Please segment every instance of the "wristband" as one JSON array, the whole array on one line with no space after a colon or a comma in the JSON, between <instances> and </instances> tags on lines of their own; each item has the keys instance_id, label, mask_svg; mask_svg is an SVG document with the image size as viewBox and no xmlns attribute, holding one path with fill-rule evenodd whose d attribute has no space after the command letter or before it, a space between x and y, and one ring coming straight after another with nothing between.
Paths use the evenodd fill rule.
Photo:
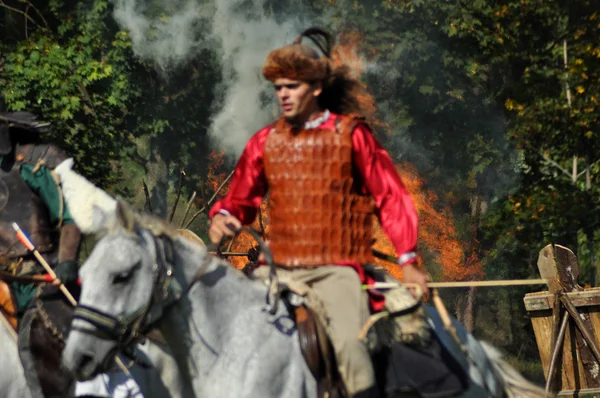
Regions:
<instances>
[{"instance_id":1,"label":"wristband","mask_svg":"<svg viewBox=\"0 0 600 398\"><path fill-rule=\"evenodd\" d=\"M398 265L402 268L409 264L409 262L413 262L410 260L412 260L416 259L417 255L415 252L408 252L401 255L398 260Z\"/></svg>"},{"instance_id":2,"label":"wristband","mask_svg":"<svg viewBox=\"0 0 600 398\"><path fill-rule=\"evenodd\" d=\"M224 209L220 209L217 213L225 216L231 216L231 213L228 211Z\"/></svg>"},{"instance_id":3,"label":"wristband","mask_svg":"<svg viewBox=\"0 0 600 398\"><path fill-rule=\"evenodd\" d=\"M227 217L231 216L231 213L228 211L224 209L220 209L216 214L219 214L223 215ZM208 220L208 225L210 226L212 221L213 220Z\"/></svg>"}]
</instances>

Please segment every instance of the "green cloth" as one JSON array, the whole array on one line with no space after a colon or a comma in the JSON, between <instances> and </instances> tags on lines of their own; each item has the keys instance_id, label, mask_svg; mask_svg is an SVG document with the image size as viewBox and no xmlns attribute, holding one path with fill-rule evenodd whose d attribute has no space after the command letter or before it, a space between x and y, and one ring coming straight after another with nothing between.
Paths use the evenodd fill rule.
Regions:
<instances>
[{"instance_id":1,"label":"green cloth","mask_svg":"<svg viewBox=\"0 0 600 398\"><path fill-rule=\"evenodd\" d=\"M49 211L50 219L50 223L57 227L62 215L62 225L74 223L64 200L61 210L61 193L49 169L42 164L34 174L33 170L36 166L26 163L21 166L20 173L23 179L33 192L39 196L47 207ZM22 316L29 304L33 299L37 291L38 286L34 284L13 282L11 285L12 291L16 304L17 317L20 322ZM0 156L0 164L2 161L2 156Z\"/></svg>"},{"instance_id":2,"label":"green cloth","mask_svg":"<svg viewBox=\"0 0 600 398\"><path fill-rule=\"evenodd\" d=\"M62 211L62 220L63 224L72 224L74 223L63 199L63 207L61 210L61 193L49 169L42 164L34 174L33 170L35 166L30 164L23 164L20 171L23 179L27 184L43 201L49 209L51 224L56 226L60 220Z\"/></svg>"},{"instance_id":3,"label":"green cloth","mask_svg":"<svg viewBox=\"0 0 600 398\"><path fill-rule=\"evenodd\" d=\"M15 301L16 311L17 318L19 323L25 311L33 299L37 291L38 287L36 284L14 282L10 284Z\"/></svg>"}]
</instances>

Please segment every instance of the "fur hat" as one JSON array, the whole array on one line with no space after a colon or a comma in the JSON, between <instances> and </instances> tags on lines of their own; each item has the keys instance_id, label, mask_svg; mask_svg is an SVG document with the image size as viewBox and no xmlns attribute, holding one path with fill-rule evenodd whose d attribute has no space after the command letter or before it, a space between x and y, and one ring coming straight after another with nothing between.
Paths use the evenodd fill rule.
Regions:
<instances>
[{"instance_id":1,"label":"fur hat","mask_svg":"<svg viewBox=\"0 0 600 398\"><path fill-rule=\"evenodd\" d=\"M305 31L291 44L270 52L263 66L262 72L265 78L272 82L279 78L285 78L309 82L323 80L327 79L331 73L330 58L332 43L332 38L328 33L318 28L310 28ZM318 52L312 48L300 43L304 37L309 38L324 53L321 57Z\"/></svg>"}]
</instances>

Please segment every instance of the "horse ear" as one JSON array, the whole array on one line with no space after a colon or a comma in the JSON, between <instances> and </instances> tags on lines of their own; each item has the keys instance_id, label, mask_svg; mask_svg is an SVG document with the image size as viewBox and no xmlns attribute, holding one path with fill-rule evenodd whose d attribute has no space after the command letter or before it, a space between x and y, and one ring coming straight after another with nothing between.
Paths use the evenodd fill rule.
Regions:
<instances>
[{"instance_id":1,"label":"horse ear","mask_svg":"<svg viewBox=\"0 0 600 398\"><path fill-rule=\"evenodd\" d=\"M115 199L76 172L72 170L73 164L73 159L67 159L57 166L53 172L57 177L61 188L65 206L69 211L71 217L82 233L102 235L108 232L113 227L116 222L116 211L117 203Z\"/></svg>"},{"instance_id":2,"label":"horse ear","mask_svg":"<svg viewBox=\"0 0 600 398\"><path fill-rule=\"evenodd\" d=\"M127 231L132 232L135 226L135 213L127 203L121 199L117 199L117 219L120 225Z\"/></svg>"},{"instance_id":3,"label":"horse ear","mask_svg":"<svg viewBox=\"0 0 600 398\"><path fill-rule=\"evenodd\" d=\"M106 233L111 227L115 222L115 212L109 212L105 211L97 204L92 205L91 218L91 226L87 228L86 232L90 233L94 233L98 235L102 235Z\"/></svg>"}]
</instances>

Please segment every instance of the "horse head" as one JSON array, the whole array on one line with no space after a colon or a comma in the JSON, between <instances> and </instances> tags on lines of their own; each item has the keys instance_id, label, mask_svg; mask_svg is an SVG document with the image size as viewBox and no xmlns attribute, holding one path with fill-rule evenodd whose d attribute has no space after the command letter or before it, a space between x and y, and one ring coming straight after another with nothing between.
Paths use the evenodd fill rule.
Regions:
<instances>
[{"instance_id":1,"label":"horse head","mask_svg":"<svg viewBox=\"0 0 600 398\"><path fill-rule=\"evenodd\" d=\"M84 232L99 235L99 239L92 252L80 269L80 278L82 285L80 300L75 310L72 326L63 355L65 365L81 380L88 379L113 367L116 353L136 343L146 328L160 318L164 307L177 296L171 289L179 291L177 282L171 280L172 246L178 232L160 219L150 216L137 214L124 201L117 201L70 169L73 163L60 164L57 170L63 189L65 200L75 221Z\"/></svg>"},{"instance_id":2,"label":"horse head","mask_svg":"<svg viewBox=\"0 0 600 398\"><path fill-rule=\"evenodd\" d=\"M158 284L161 277L158 263L162 261L159 257L164 254L162 242L158 242L149 230L140 225L131 209L123 203L119 203L117 210L118 215L111 231L107 233L98 241L91 254L80 269L82 288L79 304L76 308L71 330L64 353L65 365L74 372L78 379L87 379L107 370L113 365L114 357L118 352L134 342L144 328L159 316L161 302L166 294Z\"/></svg>"}]
</instances>

